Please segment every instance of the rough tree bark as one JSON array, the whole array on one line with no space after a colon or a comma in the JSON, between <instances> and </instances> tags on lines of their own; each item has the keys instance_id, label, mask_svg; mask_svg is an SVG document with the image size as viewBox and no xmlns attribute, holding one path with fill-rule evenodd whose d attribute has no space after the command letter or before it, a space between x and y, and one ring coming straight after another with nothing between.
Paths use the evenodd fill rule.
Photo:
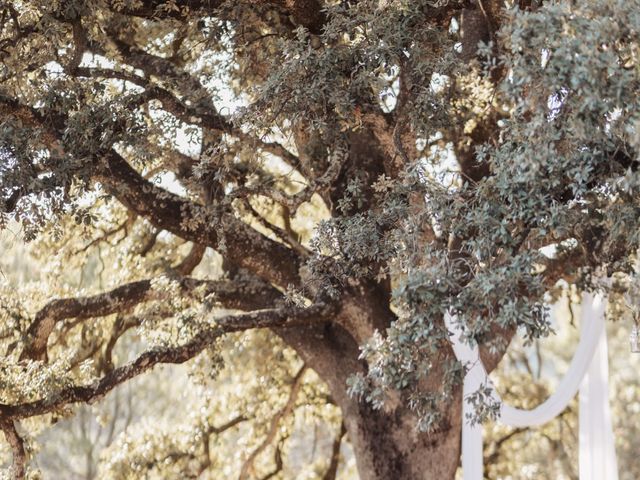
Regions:
<instances>
[{"instance_id":1,"label":"rough tree bark","mask_svg":"<svg viewBox=\"0 0 640 480\"><path fill-rule=\"evenodd\" d=\"M348 395L345 386L349 377L355 373L365 371L366 366L358 359L359 349L353 336L335 322L316 327L302 327L294 329L275 329L276 333L287 342L328 385L333 400L341 409L349 440L354 450L360 478L369 480L404 479L453 478L459 463L461 425L461 389L456 391L439 430L431 434L421 433L416 430L417 418L400 401L391 401L383 410L375 410L370 405ZM371 319L371 314L388 321L389 317L372 309L363 318Z\"/></svg>"}]
</instances>

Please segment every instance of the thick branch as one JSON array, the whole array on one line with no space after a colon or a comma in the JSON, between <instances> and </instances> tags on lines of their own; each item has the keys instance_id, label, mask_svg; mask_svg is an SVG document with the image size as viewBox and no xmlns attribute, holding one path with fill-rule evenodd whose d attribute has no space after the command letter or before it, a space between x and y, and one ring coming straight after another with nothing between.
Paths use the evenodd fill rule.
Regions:
<instances>
[{"instance_id":1,"label":"thick branch","mask_svg":"<svg viewBox=\"0 0 640 480\"><path fill-rule=\"evenodd\" d=\"M117 313L124 313L139 304L159 297L163 294L153 289L151 280L147 279L126 284L104 293L86 297L57 299L50 302L38 312L27 332L30 342L20 358L42 359L45 355L48 338L58 322L68 318L85 319L99 317ZM187 277L179 280L180 287L186 293L199 289L205 295L215 294L215 299L228 308L239 309L248 309L261 308L266 304L273 304L280 295L278 291L269 285L262 282L240 277L233 281L215 281L201 280Z\"/></svg>"},{"instance_id":2,"label":"thick branch","mask_svg":"<svg viewBox=\"0 0 640 480\"><path fill-rule=\"evenodd\" d=\"M146 218L157 227L168 231L187 240L221 250L223 254L236 264L275 284L285 287L290 284L299 285L300 281L299 274L300 258L294 251L260 234L230 213L222 213L219 218L211 218L204 207L169 192L146 180L113 150L105 155L105 164L96 177L118 200L130 210Z\"/></svg>"},{"instance_id":3,"label":"thick branch","mask_svg":"<svg viewBox=\"0 0 640 480\"><path fill-rule=\"evenodd\" d=\"M168 231L187 240L217 249L236 264L281 287L300 284L299 270L300 258L294 251L262 235L228 212L212 219L203 206L169 192L146 180L113 149L104 153L103 162L96 168L94 177L130 211L144 217L157 227ZM51 149L61 149L59 139L64 126L64 118L44 119L38 111L7 97L0 97L0 114L20 116L23 121L43 130Z\"/></svg>"},{"instance_id":4,"label":"thick branch","mask_svg":"<svg viewBox=\"0 0 640 480\"><path fill-rule=\"evenodd\" d=\"M125 312L140 303L146 300L151 289L151 280L136 281L116 288L109 292L89 297L59 299L51 301L37 313L33 322L27 330L27 335L30 341L21 355L21 359L29 358L36 359L42 359L46 350L47 341L57 322L69 318L83 319L108 315L117 312Z\"/></svg>"},{"instance_id":5,"label":"thick branch","mask_svg":"<svg viewBox=\"0 0 640 480\"><path fill-rule=\"evenodd\" d=\"M157 348L143 353L133 362L112 371L90 385L67 387L44 399L12 405L0 404L0 417L15 420L49 413L65 405L76 403L91 403L98 400L117 386L147 371L158 364L164 363L177 364L186 362L211 345L223 334L258 328L278 328L283 329L320 322L334 313L332 308L325 304L316 304L306 309L292 308L270 309L223 317L215 320L215 325L195 335L191 341L176 347Z\"/></svg>"}]
</instances>

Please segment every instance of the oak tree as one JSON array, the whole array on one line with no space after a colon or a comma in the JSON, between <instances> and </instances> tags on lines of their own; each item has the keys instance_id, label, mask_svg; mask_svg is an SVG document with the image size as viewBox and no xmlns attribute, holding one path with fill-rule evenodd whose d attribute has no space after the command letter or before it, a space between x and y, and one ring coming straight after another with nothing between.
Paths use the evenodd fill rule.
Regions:
<instances>
[{"instance_id":1,"label":"oak tree","mask_svg":"<svg viewBox=\"0 0 640 480\"><path fill-rule=\"evenodd\" d=\"M550 333L546 306L560 281L584 290L616 288L636 282L632 264L640 240L638 70L640 10L638 1L555 2L478 0L166 0L17 0L0 2L0 225L9 229L16 221L47 270L37 288L6 289L2 298L0 425L12 450L14 476L23 478L29 461L21 426L35 419L51 422L77 403L92 403L158 365L192 362L215 374L241 332L262 329L254 346L258 370L281 369L289 390L265 428L264 439L233 475L262 479L282 473L280 420L290 416L305 380L314 371L322 385L303 395L339 408L342 421L324 478L335 478L337 451L345 431L362 479L453 478L459 463L463 367L454 358L443 315L456 315L468 341L479 344L486 368L495 369L516 332L529 341ZM182 465L183 471L208 472L208 440L186 453L169 453L140 468ZM237 426L246 414L199 425L199 440ZM202 261L219 262L221 275L205 268ZM85 283L99 271L109 284ZM479 418L492 414L492 406L480 403ZM255 466L269 450L268 468Z\"/></svg>"}]
</instances>

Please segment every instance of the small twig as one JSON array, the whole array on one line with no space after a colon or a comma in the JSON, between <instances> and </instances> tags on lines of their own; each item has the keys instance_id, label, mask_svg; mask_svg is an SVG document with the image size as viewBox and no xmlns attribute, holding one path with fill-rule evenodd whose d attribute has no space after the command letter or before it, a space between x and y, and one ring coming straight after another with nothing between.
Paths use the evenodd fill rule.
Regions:
<instances>
[{"instance_id":1,"label":"small twig","mask_svg":"<svg viewBox=\"0 0 640 480\"><path fill-rule=\"evenodd\" d=\"M575 328L575 315L573 309L571 297L571 293L569 291L568 294L568 299L567 304L570 317L570 325Z\"/></svg>"},{"instance_id":2,"label":"small twig","mask_svg":"<svg viewBox=\"0 0 640 480\"><path fill-rule=\"evenodd\" d=\"M219 427L209 426L203 433L203 447L204 459L198 469L197 476L198 478L207 470L211 467L210 446L210 435L218 435L226 431L247 420L247 418L241 415L230 420Z\"/></svg>"},{"instance_id":3,"label":"small twig","mask_svg":"<svg viewBox=\"0 0 640 480\"><path fill-rule=\"evenodd\" d=\"M502 445L513 437L521 433L528 431L528 428L524 427L518 427L513 430L509 433L495 442L494 447L494 451L487 457L485 457L484 463L488 465L494 463L500 456L500 448Z\"/></svg>"},{"instance_id":4,"label":"small twig","mask_svg":"<svg viewBox=\"0 0 640 480\"><path fill-rule=\"evenodd\" d=\"M280 472L283 468L283 464L281 448L282 441L276 447L274 454L274 460L275 466L273 470L261 478L261 480L268 480L272 478Z\"/></svg>"},{"instance_id":5,"label":"small twig","mask_svg":"<svg viewBox=\"0 0 640 480\"><path fill-rule=\"evenodd\" d=\"M322 480L335 480L337 475L338 467L340 459L340 451L342 440L346 432L346 427L344 423L345 422L341 422L340 430L338 434L335 438L332 447L332 452L330 464L328 469L324 475Z\"/></svg>"},{"instance_id":6,"label":"small twig","mask_svg":"<svg viewBox=\"0 0 640 480\"><path fill-rule=\"evenodd\" d=\"M126 229L127 224L131 221L129 217L127 220L118 226L108 230L103 230L103 234L93 239L83 247L76 250L72 253L75 255L86 252L90 248L96 244L108 241L110 237L121 231Z\"/></svg>"}]
</instances>

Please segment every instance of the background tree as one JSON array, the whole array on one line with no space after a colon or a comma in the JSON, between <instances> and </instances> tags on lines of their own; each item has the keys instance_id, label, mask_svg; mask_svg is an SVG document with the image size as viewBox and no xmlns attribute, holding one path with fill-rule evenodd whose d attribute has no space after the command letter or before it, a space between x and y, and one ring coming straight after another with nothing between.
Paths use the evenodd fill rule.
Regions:
<instances>
[{"instance_id":1,"label":"background tree","mask_svg":"<svg viewBox=\"0 0 640 480\"><path fill-rule=\"evenodd\" d=\"M616 290L636 283L632 266L639 239L638 164L638 37L640 29L638 2L522 2L394 1L324 2L309 0L233 2L207 1L74 1L18 1L1 3L0 178L3 226L16 219L47 266L37 282L3 296L4 333L0 425L12 450L14 475L23 477L28 456L20 423L52 421L76 403L91 403L158 364L199 360L203 372L218 372L220 360L240 347L228 339L250 329L269 329L271 334L246 348L255 349L257 368L270 369L286 392L265 423L262 442L237 466L241 478L279 475L282 468L283 420L290 419L300 398L338 406L345 426L334 425L337 451L345 429L362 479L453 478L459 461L462 366L455 361L442 315L456 314L469 341L479 343L486 367L494 369L518 328L527 341L549 334L545 303L556 294L558 280L588 290L608 288L599 279L614 276ZM241 424L241 417L196 423L202 456L181 447L181 437L172 431L142 464L159 468L163 461L195 476L209 469L210 436ZM323 381L302 393L311 370ZM109 282L84 283L94 275ZM259 465L271 451L270 468ZM332 459L325 475L336 475Z\"/></svg>"}]
</instances>

